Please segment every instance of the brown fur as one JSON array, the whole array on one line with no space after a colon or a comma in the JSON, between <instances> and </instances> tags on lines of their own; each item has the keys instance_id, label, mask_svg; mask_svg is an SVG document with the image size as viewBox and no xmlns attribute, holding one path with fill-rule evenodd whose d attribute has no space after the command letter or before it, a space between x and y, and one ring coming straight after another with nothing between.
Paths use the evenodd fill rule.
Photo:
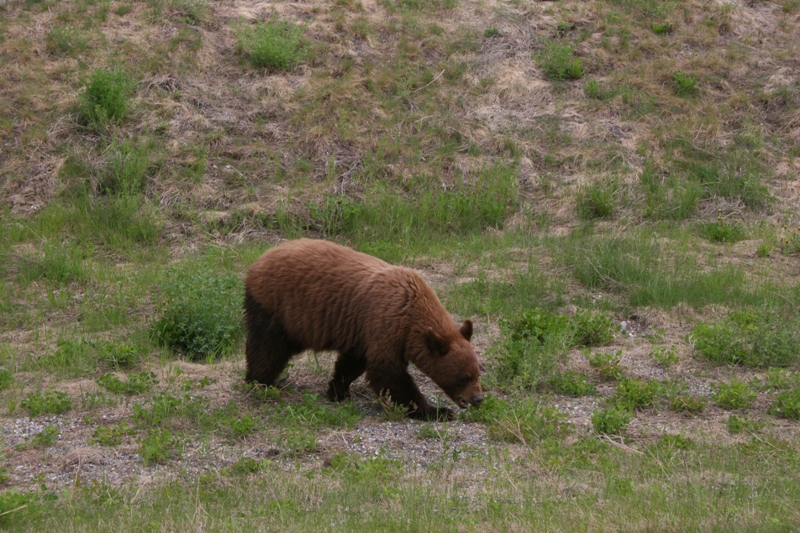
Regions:
<instances>
[{"instance_id":1,"label":"brown fur","mask_svg":"<svg viewBox=\"0 0 800 533\"><path fill-rule=\"evenodd\" d=\"M453 411L431 407L408 373L408 364L412 363L433 380L461 407L479 404L482 399L479 362L469 341L473 324L468 320L459 328L444 308L431 288L412 270L390 265L378 259L326 241L302 239L285 243L266 251L249 269L245 282L245 299L247 380L272 385L292 357L306 349L339 351L327 394L331 400L340 401L348 397L350 384L366 371L369 386L378 394L390 396L392 401L406 406L410 416L418 418L451 418Z\"/></svg>"}]
</instances>

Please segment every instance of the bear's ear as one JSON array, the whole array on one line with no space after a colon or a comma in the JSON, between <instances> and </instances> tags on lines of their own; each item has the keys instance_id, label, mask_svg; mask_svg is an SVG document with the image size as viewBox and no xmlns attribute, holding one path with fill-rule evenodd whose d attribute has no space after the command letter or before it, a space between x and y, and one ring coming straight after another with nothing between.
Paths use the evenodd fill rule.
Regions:
<instances>
[{"instance_id":1,"label":"bear's ear","mask_svg":"<svg viewBox=\"0 0 800 533\"><path fill-rule=\"evenodd\" d=\"M468 341L470 341L473 331L473 325L471 320L467 319L463 324L460 329L461 335Z\"/></svg>"},{"instance_id":2,"label":"bear's ear","mask_svg":"<svg viewBox=\"0 0 800 533\"><path fill-rule=\"evenodd\" d=\"M429 327L425 334L425 340L428 347L431 352L436 355L444 355L450 350L449 342L443 337L435 332Z\"/></svg>"}]
</instances>

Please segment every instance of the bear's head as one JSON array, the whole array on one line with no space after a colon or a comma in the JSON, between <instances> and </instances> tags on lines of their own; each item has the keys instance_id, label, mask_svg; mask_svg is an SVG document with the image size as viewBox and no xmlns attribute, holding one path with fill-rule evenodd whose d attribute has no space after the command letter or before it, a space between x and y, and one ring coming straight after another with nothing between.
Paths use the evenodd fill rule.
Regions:
<instances>
[{"instance_id":1,"label":"bear's head","mask_svg":"<svg viewBox=\"0 0 800 533\"><path fill-rule=\"evenodd\" d=\"M454 332L447 334L438 333L429 327L425 333L425 343L428 353L421 361L417 361L417 365L427 375L461 408L465 408L469 405L478 406L483 400L483 395L480 383L481 366L470 342L473 330L472 321L466 320L461 327Z\"/></svg>"}]
</instances>

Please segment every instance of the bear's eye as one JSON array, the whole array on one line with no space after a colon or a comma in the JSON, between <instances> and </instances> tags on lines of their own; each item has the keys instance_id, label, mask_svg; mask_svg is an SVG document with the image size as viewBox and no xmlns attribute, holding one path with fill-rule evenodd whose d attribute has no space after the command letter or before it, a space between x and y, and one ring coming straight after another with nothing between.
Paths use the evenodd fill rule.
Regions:
<instances>
[{"instance_id":1,"label":"bear's eye","mask_svg":"<svg viewBox=\"0 0 800 533\"><path fill-rule=\"evenodd\" d=\"M470 383L472 380L471 376L467 375L465 375L461 377L459 381L460 383L465 385Z\"/></svg>"}]
</instances>

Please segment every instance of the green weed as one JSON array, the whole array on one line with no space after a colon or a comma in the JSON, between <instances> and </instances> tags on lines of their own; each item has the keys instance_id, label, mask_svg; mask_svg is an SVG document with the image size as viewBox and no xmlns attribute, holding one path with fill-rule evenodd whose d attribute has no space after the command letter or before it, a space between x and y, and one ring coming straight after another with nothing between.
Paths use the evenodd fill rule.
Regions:
<instances>
[{"instance_id":1,"label":"green weed","mask_svg":"<svg viewBox=\"0 0 800 533\"><path fill-rule=\"evenodd\" d=\"M615 180L595 182L587 186L582 187L578 190L576 198L576 206L578 217L584 220L603 219L607 219L612 217L617 206L618 202L617 198L619 190Z\"/></svg>"},{"instance_id":2,"label":"green weed","mask_svg":"<svg viewBox=\"0 0 800 533\"><path fill-rule=\"evenodd\" d=\"M121 380L116 375L109 373L104 374L96 380L98 384L111 392L118 394L133 395L141 394L150 390L157 382L155 378L155 374L151 372L144 372L136 374L128 374L126 380Z\"/></svg>"},{"instance_id":3,"label":"green weed","mask_svg":"<svg viewBox=\"0 0 800 533\"><path fill-rule=\"evenodd\" d=\"M712 391L711 399L720 407L731 410L749 408L756 399L756 393L751 390L745 383L737 380L733 380L729 383L719 382L721 383L711 385Z\"/></svg>"},{"instance_id":4,"label":"green weed","mask_svg":"<svg viewBox=\"0 0 800 533\"><path fill-rule=\"evenodd\" d=\"M784 391L777 394L774 401L769 408L769 413L787 418L791 420L800 420L800 388Z\"/></svg>"},{"instance_id":5,"label":"green weed","mask_svg":"<svg viewBox=\"0 0 800 533\"><path fill-rule=\"evenodd\" d=\"M571 431L571 426L566 420L566 416L557 409L553 407L544 406L533 400L520 400L508 403L499 403L496 407L497 418L490 423L489 430L489 435L494 438L510 442L518 442L532 447L544 439L562 437Z\"/></svg>"},{"instance_id":6,"label":"green weed","mask_svg":"<svg viewBox=\"0 0 800 533\"><path fill-rule=\"evenodd\" d=\"M599 352L592 355L587 355L590 366L594 369L602 379L610 381L616 381L622 379L626 368L620 364L622 352L618 351L616 352Z\"/></svg>"},{"instance_id":7,"label":"green weed","mask_svg":"<svg viewBox=\"0 0 800 533\"><path fill-rule=\"evenodd\" d=\"M0 369L0 391L6 390L11 387L15 380L13 373L9 370L5 369Z\"/></svg>"},{"instance_id":8,"label":"green weed","mask_svg":"<svg viewBox=\"0 0 800 533\"><path fill-rule=\"evenodd\" d=\"M557 368L567 349L572 345L574 333L567 317L540 309L533 309L520 314L509 320L503 320L500 325L502 337L490 350L496 361L491 375L498 385L513 388L533 389L553 378Z\"/></svg>"},{"instance_id":9,"label":"green weed","mask_svg":"<svg viewBox=\"0 0 800 533\"><path fill-rule=\"evenodd\" d=\"M144 465L157 464L161 464L166 462L170 459L179 457L182 453L185 442L179 436L175 435L168 429L154 429L148 431L147 435L139 440L139 447L137 452L141 457Z\"/></svg>"},{"instance_id":10,"label":"green weed","mask_svg":"<svg viewBox=\"0 0 800 533\"><path fill-rule=\"evenodd\" d=\"M579 397L589 395L593 395L597 393L597 388L588 379L586 375L572 371L568 371L552 378L548 383L550 387L555 393L575 397Z\"/></svg>"},{"instance_id":11,"label":"green weed","mask_svg":"<svg viewBox=\"0 0 800 533\"><path fill-rule=\"evenodd\" d=\"M729 432L734 434L738 434L744 432L753 433L757 433L763 428L765 424L756 420L752 420L744 416L738 416L732 413L728 418L726 425Z\"/></svg>"},{"instance_id":12,"label":"green weed","mask_svg":"<svg viewBox=\"0 0 800 533\"><path fill-rule=\"evenodd\" d=\"M191 359L212 358L222 356L230 352L244 334L241 318L242 284L240 280L234 276L222 276L203 269L195 271L171 271L166 282L161 287L161 303L158 317L150 326L151 335L158 344L188 355Z\"/></svg>"},{"instance_id":13,"label":"green weed","mask_svg":"<svg viewBox=\"0 0 800 533\"><path fill-rule=\"evenodd\" d=\"M303 40L303 28L289 21L284 21L275 16L265 23L259 23L253 26L242 26L237 31L238 41L237 50L244 55L255 68L262 68L275 71L289 71L302 62L307 54L307 48Z\"/></svg>"},{"instance_id":14,"label":"green weed","mask_svg":"<svg viewBox=\"0 0 800 533\"><path fill-rule=\"evenodd\" d=\"M701 323L694 327L691 334L696 350L707 359L718 364L740 364L756 367L786 367L797 363L800 350L800 338L796 326L797 322L793 316L772 308L744 309L729 313L728 318L712 324Z\"/></svg>"},{"instance_id":15,"label":"green weed","mask_svg":"<svg viewBox=\"0 0 800 533\"><path fill-rule=\"evenodd\" d=\"M666 369L670 368L679 362L679 358L674 348L667 349L666 347L656 346L650 351L650 357L660 366Z\"/></svg>"},{"instance_id":16,"label":"green weed","mask_svg":"<svg viewBox=\"0 0 800 533\"><path fill-rule=\"evenodd\" d=\"M126 118L130 110L129 97L133 90L134 84L129 75L121 70L114 70L96 69L83 83L84 87L78 98L78 112L81 123L98 130L103 130L108 123L120 123Z\"/></svg>"},{"instance_id":17,"label":"green weed","mask_svg":"<svg viewBox=\"0 0 800 533\"><path fill-rule=\"evenodd\" d=\"M24 442L15 448L19 451L23 451L32 448L48 448L55 444L58 438L60 433L58 428L49 424L41 431L35 434Z\"/></svg>"},{"instance_id":18,"label":"green weed","mask_svg":"<svg viewBox=\"0 0 800 533\"><path fill-rule=\"evenodd\" d=\"M541 52L534 54L534 57L544 71L547 78L551 80L557 80L578 79L582 77L584 73L580 58L574 58L575 49L571 46L552 41L548 41Z\"/></svg>"},{"instance_id":19,"label":"green weed","mask_svg":"<svg viewBox=\"0 0 800 533\"><path fill-rule=\"evenodd\" d=\"M598 410L594 410L591 421L595 431L600 434L618 435L625 431L627 426L632 419L632 415L629 410L619 407L613 406Z\"/></svg>"},{"instance_id":20,"label":"green weed","mask_svg":"<svg viewBox=\"0 0 800 533\"><path fill-rule=\"evenodd\" d=\"M89 44L89 39L79 30L69 26L60 26L54 28L48 32L45 38L46 48L48 52L56 56L64 56L75 57L79 56L88 50Z\"/></svg>"},{"instance_id":21,"label":"green weed","mask_svg":"<svg viewBox=\"0 0 800 533\"><path fill-rule=\"evenodd\" d=\"M614 334L619 331L619 326L615 324L613 319L602 314L583 311L579 311L571 318L570 323L574 330L574 342L577 347L595 347L607 345L614 340Z\"/></svg>"},{"instance_id":22,"label":"green weed","mask_svg":"<svg viewBox=\"0 0 800 533\"><path fill-rule=\"evenodd\" d=\"M20 406L28 411L29 416L34 417L44 414L62 414L72 409L72 403L66 393L60 391L56 391L51 389L43 392L36 392L28 394L26 398L21 402Z\"/></svg>"},{"instance_id":23,"label":"green weed","mask_svg":"<svg viewBox=\"0 0 800 533\"><path fill-rule=\"evenodd\" d=\"M126 420L119 423L106 426L100 426L95 429L93 433L93 442L94 442L102 446L118 446L122 443L122 439L126 436L134 435L135 431L132 427L128 426Z\"/></svg>"},{"instance_id":24,"label":"green weed","mask_svg":"<svg viewBox=\"0 0 800 533\"><path fill-rule=\"evenodd\" d=\"M715 222L702 224L699 228L700 235L712 242L725 243L734 243L746 239L745 229L739 224L735 223L729 223L723 220L719 220Z\"/></svg>"},{"instance_id":25,"label":"green weed","mask_svg":"<svg viewBox=\"0 0 800 533\"><path fill-rule=\"evenodd\" d=\"M682 71L678 70L674 74L672 78L673 88L676 94L681 97L688 97L695 96L698 92L697 77L688 75Z\"/></svg>"},{"instance_id":26,"label":"green weed","mask_svg":"<svg viewBox=\"0 0 800 533\"><path fill-rule=\"evenodd\" d=\"M670 409L677 412L681 412L693 414L701 413L705 408L706 402L705 398L696 395L684 394L679 394L670 398Z\"/></svg>"},{"instance_id":27,"label":"green weed","mask_svg":"<svg viewBox=\"0 0 800 533\"><path fill-rule=\"evenodd\" d=\"M137 145L129 141L115 142L107 149L106 162L98 177L98 188L101 193L111 195L123 195L134 196L140 194L145 188L145 176L149 161L149 149L145 146Z\"/></svg>"},{"instance_id":28,"label":"green weed","mask_svg":"<svg viewBox=\"0 0 800 533\"><path fill-rule=\"evenodd\" d=\"M627 378L620 381L617 385L617 396L620 401L631 409L640 409L652 406L659 388L658 382L652 381L645 382L637 379Z\"/></svg>"}]
</instances>

